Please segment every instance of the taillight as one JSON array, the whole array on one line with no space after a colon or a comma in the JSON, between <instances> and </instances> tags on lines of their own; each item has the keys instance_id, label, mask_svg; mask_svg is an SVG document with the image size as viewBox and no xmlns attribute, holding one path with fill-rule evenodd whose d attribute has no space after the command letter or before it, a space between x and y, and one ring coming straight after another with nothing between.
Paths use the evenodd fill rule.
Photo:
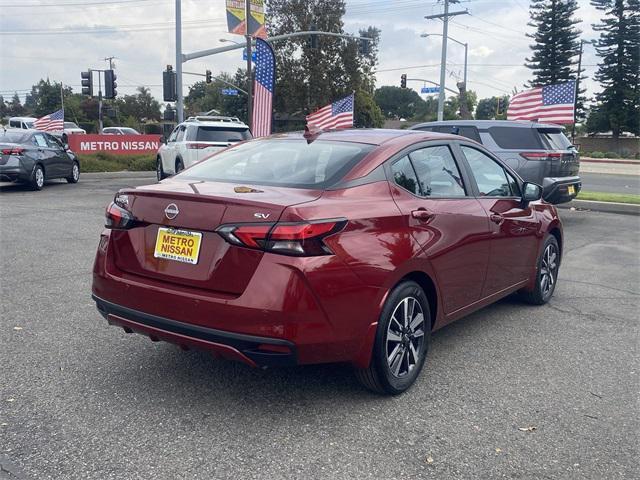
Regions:
<instances>
[{"instance_id":1,"label":"taillight","mask_svg":"<svg viewBox=\"0 0 640 480\"><path fill-rule=\"evenodd\" d=\"M346 224L346 219L333 219L309 222L265 224L251 224L223 225L216 230L225 240L234 245L266 251L279 254L297 256L310 256L329 255L333 253L324 242L325 238L342 230Z\"/></svg>"},{"instance_id":2,"label":"taillight","mask_svg":"<svg viewBox=\"0 0 640 480\"><path fill-rule=\"evenodd\" d=\"M190 143L186 143L186 148L189 149L203 149L212 146L212 145L206 143L202 143L188 142Z\"/></svg>"},{"instance_id":3,"label":"taillight","mask_svg":"<svg viewBox=\"0 0 640 480\"><path fill-rule=\"evenodd\" d=\"M18 147L14 147L12 148L2 149L2 154L5 155L21 155L25 150L24 148Z\"/></svg>"},{"instance_id":4,"label":"taillight","mask_svg":"<svg viewBox=\"0 0 640 480\"><path fill-rule=\"evenodd\" d=\"M561 158L563 153L557 152L524 152L519 154L524 158L528 160L542 161L547 160L551 160L555 158Z\"/></svg>"},{"instance_id":5,"label":"taillight","mask_svg":"<svg viewBox=\"0 0 640 480\"><path fill-rule=\"evenodd\" d=\"M129 206L129 196L120 193L116 193L114 201L107 207L105 217L106 217L105 224L105 228L118 229L127 229L136 226L138 222L132 214L127 209Z\"/></svg>"}]
</instances>

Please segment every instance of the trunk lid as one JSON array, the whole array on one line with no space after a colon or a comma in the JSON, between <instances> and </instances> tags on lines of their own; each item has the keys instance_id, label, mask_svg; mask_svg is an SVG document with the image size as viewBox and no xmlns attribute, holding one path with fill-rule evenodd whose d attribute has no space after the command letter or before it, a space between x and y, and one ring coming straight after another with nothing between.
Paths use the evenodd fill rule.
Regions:
<instances>
[{"instance_id":1,"label":"trunk lid","mask_svg":"<svg viewBox=\"0 0 640 480\"><path fill-rule=\"evenodd\" d=\"M227 183L173 179L158 184L122 191L128 198L128 209L143 226L125 230L113 230L111 235L116 266L121 270L131 274L174 283L184 286L238 295L243 292L262 258L263 252L230 245L214 231L219 225L233 223L275 223L286 207L315 200L320 197L323 191L281 187L241 185ZM197 264L183 263L154 256L159 230L162 226L202 234ZM176 207L169 210L169 216L178 211L174 218L169 219L164 210L172 204Z\"/></svg>"}]
</instances>

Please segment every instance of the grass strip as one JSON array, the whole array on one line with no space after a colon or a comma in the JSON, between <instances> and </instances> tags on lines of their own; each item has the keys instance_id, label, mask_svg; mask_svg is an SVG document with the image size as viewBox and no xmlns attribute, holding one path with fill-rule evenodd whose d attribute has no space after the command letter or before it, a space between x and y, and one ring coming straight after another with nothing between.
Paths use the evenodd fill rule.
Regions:
<instances>
[{"instance_id":1,"label":"grass strip","mask_svg":"<svg viewBox=\"0 0 640 480\"><path fill-rule=\"evenodd\" d=\"M640 204L640 195L628 194L609 193L603 192L597 192L581 191L578 195L576 199L579 200L587 200L605 202L627 203L632 204Z\"/></svg>"}]
</instances>

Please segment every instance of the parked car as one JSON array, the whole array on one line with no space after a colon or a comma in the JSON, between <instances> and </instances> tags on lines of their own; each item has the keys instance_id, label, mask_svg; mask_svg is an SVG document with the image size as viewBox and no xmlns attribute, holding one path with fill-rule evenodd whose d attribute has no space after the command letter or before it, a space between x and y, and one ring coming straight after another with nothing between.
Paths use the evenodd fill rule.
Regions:
<instances>
[{"instance_id":1,"label":"parked car","mask_svg":"<svg viewBox=\"0 0 640 480\"><path fill-rule=\"evenodd\" d=\"M424 364L432 331L516 291L534 305L548 302L556 288L563 243L561 223L554 206L540 201L542 187L522 180L514 170L477 143L458 136L407 130L348 130L322 133L308 138L298 132L257 139L233 146L158 184L120 190L106 210L106 223L95 258L92 293L100 313L113 325L182 346L208 349L215 354L257 366L347 362L355 366L362 383L376 392L398 394L411 386Z\"/></svg>"},{"instance_id":2,"label":"parked car","mask_svg":"<svg viewBox=\"0 0 640 480\"><path fill-rule=\"evenodd\" d=\"M37 118L33 117L10 117L9 120L8 127L12 128L25 129L32 129L33 125Z\"/></svg>"},{"instance_id":3,"label":"parked car","mask_svg":"<svg viewBox=\"0 0 640 480\"><path fill-rule=\"evenodd\" d=\"M103 134L116 135L140 135L140 132L132 128L126 127L105 127L102 131Z\"/></svg>"},{"instance_id":4,"label":"parked car","mask_svg":"<svg viewBox=\"0 0 640 480\"><path fill-rule=\"evenodd\" d=\"M417 130L459 134L481 143L516 171L524 180L542 185L544 199L550 203L559 204L571 201L580 192L582 184L579 175L579 153L566 136L563 127L559 125L522 121L486 120L453 120L450 121L421 123L410 128Z\"/></svg>"},{"instance_id":5,"label":"parked car","mask_svg":"<svg viewBox=\"0 0 640 480\"><path fill-rule=\"evenodd\" d=\"M68 135L75 134L86 134L86 130L79 127L76 123L72 122L66 122L66 120L63 124L63 130L61 133L60 137L64 144L68 143Z\"/></svg>"},{"instance_id":6,"label":"parked car","mask_svg":"<svg viewBox=\"0 0 640 480\"><path fill-rule=\"evenodd\" d=\"M235 143L252 138L248 126L235 117L213 116L198 116L189 118L184 122L176 126L166 142L160 148L157 155L156 168L158 181L179 172L215 152L223 149Z\"/></svg>"},{"instance_id":7,"label":"parked car","mask_svg":"<svg viewBox=\"0 0 640 480\"><path fill-rule=\"evenodd\" d=\"M80 166L75 154L66 148L59 139L45 132L34 130L10 129L6 130L2 129L0 133L0 181L5 181L27 183L33 190L41 190L46 180L58 178L64 178L70 183L77 183L80 175Z\"/></svg>"}]
</instances>

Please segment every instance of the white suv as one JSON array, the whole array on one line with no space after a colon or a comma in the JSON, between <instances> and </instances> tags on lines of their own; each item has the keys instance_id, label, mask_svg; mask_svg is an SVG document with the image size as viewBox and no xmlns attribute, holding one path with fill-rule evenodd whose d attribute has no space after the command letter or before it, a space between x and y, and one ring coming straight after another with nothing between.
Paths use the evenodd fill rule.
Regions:
<instances>
[{"instance_id":1,"label":"white suv","mask_svg":"<svg viewBox=\"0 0 640 480\"><path fill-rule=\"evenodd\" d=\"M165 144L161 145L157 155L156 170L159 181L186 168L216 152L238 142L252 138L248 126L235 117L209 116L190 117L184 122L178 125L173 131Z\"/></svg>"}]
</instances>

